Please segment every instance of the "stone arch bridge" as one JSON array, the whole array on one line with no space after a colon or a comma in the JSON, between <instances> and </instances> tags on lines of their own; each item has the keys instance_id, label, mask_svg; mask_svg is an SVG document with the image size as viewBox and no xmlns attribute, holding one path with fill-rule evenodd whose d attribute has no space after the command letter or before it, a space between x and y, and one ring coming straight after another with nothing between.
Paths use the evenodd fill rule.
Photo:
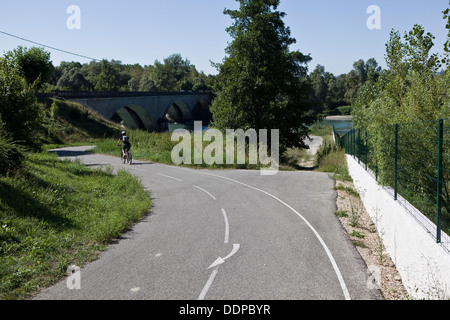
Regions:
<instances>
[{"instance_id":1,"label":"stone arch bridge","mask_svg":"<svg viewBox=\"0 0 450 320\"><path fill-rule=\"evenodd\" d=\"M168 128L168 123L181 123L179 124L191 123L195 120L201 120L205 121L205 115L209 113L209 109L214 95L210 92L176 92L174 93L158 92L69 92L55 91L51 96L79 103L105 117L106 119L124 123L128 127L132 129L144 129L150 131L166 131Z\"/></svg>"}]
</instances>

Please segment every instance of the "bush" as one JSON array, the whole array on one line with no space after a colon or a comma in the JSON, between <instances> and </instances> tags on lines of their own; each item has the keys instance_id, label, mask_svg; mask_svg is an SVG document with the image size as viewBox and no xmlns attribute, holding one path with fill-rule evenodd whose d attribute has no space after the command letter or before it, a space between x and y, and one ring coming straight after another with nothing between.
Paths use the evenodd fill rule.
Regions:
<instances>
[{"instance_id":1,"label":"bush","mask_svg":"<svg viewBox=\"0 0 450 320\"><path fill-rule=\"evenodd\" d=\"M337 108L339 116L340 115L350 115L352 110L352 107L350 106L342 106Z\"/></svg>"},{"instance_id":2,"label":"bush","mask_svg":"<svg viewBox=\"0 0 450 320\"><path fill-rule=\"evenodd\" d=\"M39 143L36 138L36 131L42 119L40 106L38 104L34 92L34 88L26 83L25 79L21 77L19 70L15 67L6 59L0 59L0 115L3 122L3 128L11 137L15 141L19 143L30 147L37 148Z\"/></svg>"},{"instance_id":3,"label":"bush","mask_svg":"<svg viewBox=\"0 0 450 320\"><path fill-rule=\"evenodd\" d=\"M119 237L146 214L152 206L149 195L144 189L138 178L124 171L119 171L117 175L113 174L111 168L93 170L77 162L60 161L55 154L45 153L27 153L23 161L27 171L15 177L0 177L0 300L16 299L24 299L44 288L64 279L68 266L75 264L81 267L97 258L101 250L106 249L108 244Z\"/></svg>"},{"instance_id":4,"label":"bush","mask_svg":"<svg viewBox=\"0 0 450 320\"><path fill-rule=\"evenodd\" d=\"M50 115L51 119L56 120L58 119L59 113L59 108L58 104L54 101L51 105L50 110Z\"/></svg>"},{"instance_id":5,"label":"bush","mask_svg":"<svg viewBox=\"0 0 450 320\"><path fill-rule=\"evenodd\" d=\"M318 171L322 172L326 172L333 173L335 179L340 180L347 181L351 181L351 178L349 174L345 154L345 150L341 148L337 145L330 141L326 141L322 146L318 153Z\"/></svg>"},{"instance_id":6,"label":"bush","mask_svg":"<svg viewBox=\"0 0 450 320\"><path fill-rule=\"evenodd\" d=\"M18 172L22 166L23 156L24 158L23 151L23 147L16 144L4 133L0 132L0 176L6 176Z\"/></svg>"}]
</instances>

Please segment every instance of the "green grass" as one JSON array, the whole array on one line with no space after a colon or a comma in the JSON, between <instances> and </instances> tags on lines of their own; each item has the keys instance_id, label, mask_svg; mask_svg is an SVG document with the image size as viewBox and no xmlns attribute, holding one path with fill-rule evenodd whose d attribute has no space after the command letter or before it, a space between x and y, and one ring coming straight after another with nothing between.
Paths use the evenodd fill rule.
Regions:
<instances>
[{"instance_id":1,"label":"green grass","mask_svg":"<svg viewBox=\"0 0 450 320\"><path fill-rule=\"evenodd\" d=\"M332 173L334 178L334 179L342 181L353 181L349 173L346 159L345 150L341 148L334 145L334 143L326 139L318 154L318 167L315 171Z\"/></svg>"},{"instance_id":2,"label":"green grass","mask_svg":"<svg viewBox=\"0 0 450 320\"><path fill-rule=\"evenodd\" d=\"M168 132L164 133L151 133L139 130L127 130L127 134L131 137L133 159L137 159L166 164L172 164L171 157L171 152L176 143L172 142L170 138L171 136ZM97 142L94 152L103 154L107 154L116 156L120 156L120 147L116 146L119 136L115 139L105 139Z\"/></svg>"},{"instance_id":3,"label":"green grass","mask_svg":"<svg viewBox=\"0 0 450 320\"><path fill-rule=\"evenodd\" d=\"M40 100L43 111L43 119L40 130L37 134L40 141L45 144L49 145L53 144L58 146L71 145L78 143L84 143L95 140L114 137L119 135L121 130L119 125L105 119L96 113L77 103L52 98L50 99L44 99Z\"/></svg>"},{"instance_id":4,"label":"green grass","mask_svg":"<svg viewBox=\"0 0 450 320\"><path fill-rule=\"evenodd\" d=\"M25 167L16 177L0 177L0 299L25 299L64 277L68 266L74 264L81 267L87 262L95 260L100 252L113 240L117 238L131 226L149 212L151 205L149 194L144 191L140 181L124 171L119 171L117 175L112 174L111 170L89 169L80 163L57 160L56 155L44 153L26 154Z\"/></svg>"},{"instance_id":5,"label":"green grass","mask_svg":"<svg viewBox=\"0 0 450 320\"><path fill-rule=\"evenodd\" d=\"M365 238L365 235L362 233L358 231L354 230L352 231L354 232L350 233L350 237L351 236L363 239Z\"/></svg>"},{"instance_id":6,"label":"green grass","mask_svg":"<svg viewBox=\"0 0 450 320\"><path fill-rule=\"evenodd\" d=\"M140 130L127 130L127 135L129 135L132 146L131 151L134 159L159 163L173 165L172 158L172 150L179 142L175 141L171 141L172 134L168 132L162 133L151 133ZM263 166L259 165L253 165L248 163L248 151L247 154L246 164L237 164L236 154L234 164L230 165L226 164L226 153L224 152L224 157L223 164L217 164L207 165L204 160L201 164L194 164L194 150L193 143L194 139L192 137L191 142L191 156L192 164L186 164L182 165L194 168L221 169L259 169ZM117 145L118 138L116 139L104 139L100 141L96 141L96 147L93 152L102 154L106 154L116 156L120 156L120 149ZM203 142L203 151L205 147L212 142ZM224 149L225 151L225 140L224 138Z\"/></svg>"},{"instance_id":7,"label":"green grass","mask_svg":"<svg viewBox=\"0 0 450 320\"><path fill-rule=\"evenodd\" d=\"M342 185L337 185L339 186L335 187L335 190L340 190L346 192L351 195L353 195L355 197L359 198L360 196L358 192L352 188L351 187L347 187Z\"/></svg>"},{"instance_id":8,"label":"green grass","mask_svg":"<svg viewBox=\"0 0 450 320\"><path fill-rule=\"evenodd\" d=\"M339 211L336 211L335 214L336 216L341 217L348 217L348 215L347 211L343 210Z\"/></svg>"},{"instance_id":9,"label":"green grass","mask_svg":"<svg viewBox=\"0 0 450 320\"><path fill-rule=\"evenodd\" d=\"M317 123L311 126L310 127L310 135L319 136L323 137L324 139L327 138L331 138L333 133L332 126L323 124L321 123Z\"/></svg>"},{"instance_id":10,"label":"green grass","mask_svg":"<svg viewBox=\"0 0 450 320\"><path fill-rule=\"evenodd\" d=\"M168 132L160 133L151 133L140 130L127 130L132 146L132 150L133 159L165 164L169 165L173 165L172 158L172 150L179 142L170 141L172 134ZM246 153L246 164L237 164L237 158L236 153L233 164L226 164L226 142L224 138L224 157L223 164L217 164L207 165L204 160L202 164L193 164L194 160L194 153L193 138L192 136L191 153L191 158L192 164L182 164L184 166L201 169L236 169L259 170L264 166L259 163L255 165L248 163L248 149ZM293 171L302 169L301 163L305 161L314 160L315 156L310 155L305 149L293 148L295 149L288 149L280 159L280 171ZM114 139L104 139L90 141L97 146L93 151L94 153L105 154L116 156L120 156L120 149L117 145L118 137ZM211 143L203 141L203 151Z\"/></svg>"}]
</instances>

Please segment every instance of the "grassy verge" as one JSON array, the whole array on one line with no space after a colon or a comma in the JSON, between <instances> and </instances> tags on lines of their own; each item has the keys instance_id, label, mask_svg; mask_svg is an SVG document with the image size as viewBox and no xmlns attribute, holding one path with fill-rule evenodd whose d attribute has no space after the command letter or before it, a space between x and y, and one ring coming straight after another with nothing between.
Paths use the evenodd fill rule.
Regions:
<instances>
[{"instance_id":1,"label":"grassy verge","mask_svg":"<svg viewBox=\"0 0 450 320\"><path fill-rule=\"evenodd\" d=\"M332 127L328 125L320 124L322 123L318 123L313 125L310 127L310 135L319 136L323 137L324 139L333 137L332 136Z\"/></svg>"},{"instance_id":2,"label":"grassy verge","mask_svg":"<svg viewBox=\"0 0 450 320\"><path fill-rule=\"evenodd\" d=\"M124 171L120 171L116 176L108 170L91 170L80 164L58 160L55 155L44 153L26 154L24 170L13 177L0 177L0 299L25 299L38 292L40 288L51 285L65 276L68 266L74 264L81 267L86 263L95 259L111 240L115 239L148 212L151 206L150 197L137 179Z\"/></svg>"},{"instance_id":3,"label":"grassy verge","mask_svg":"<svg viewBox=\"0 0 450 320\"><path fill-rule=\"evenodd\" d=\"M169 165L173 165L171 154L173 149L179 142L171 141L171 133L167 132L163 133L151 133L140 130L127 130L127 136L129 134L132 145L132 149L133 159L165 164ZM317 157L311 154L305 149L294 148L286 151L281 159L280 170L287 171L298 170L303 168L303 163L310 162ZM261 164L254 165L249 163L248 154L248 150L246 150L246 164L237 164L237 155L235 154L234 164L230 165L226 164L226 142L224 138L224 155L223 164L217 164L207 165L204 160L202 164L198 164L184 165L189 167L201 169L201 168L210 169L237 169L258 170L262 168ZM93 141L91 142L97 146L92 152L116 156L120 156L120 149L117 145L118 136L116 139L105 139ZM310 135L320 135L326 140L332 139L330 127L323 127L316 125ZM191 159L194 160L194 138L192 138L191 153ZM203 151L212 142L203 142Z\"/></svg>"},{"instance_id":4,"label":"grassy verge","mask_svg":"<svg viewBox=\"0 0 450 320\"><path fill-rule=\"evenodd\" d=\"M148 161L166 164L172 164L171 157L171 152L176 143L171 141L171 136L168 132L164 133L151 133L139 130L127 130L127 133L130 137L132 144L132 150L133 158ZM96 141L96 147L93 151L97 153L106 154L116 156L120 156L120 149L117 145L118 137L114 139L107 139Z\"/></svg>"},{"instance_id":5,"label":"grassy verge","mask_svg":"<svg viewBox=\"0 0 450 320\"><path fill-rule=\"evenodd\" d=\"M334 144L330 139L326 139L324 143L319 151L318 156L318 167L315 171L333 173L335 179L342 181L353 181L349 173L346 159L345 150Z\"/></svg>"},{"instance_id":6,"label":"grassy verge","mask_svg":"<svg viewBox=\"0 0 450 320\"><path fill-rule=\"evenodd\" d=\"M105 119L96 113L77 103L55 99L44 99L40 101L43 111L43 119L40 130L37 134L40 141L45 144L52 144L60 146L78 143L85 143L94 139L101 139L114 137L119 135L121 129L119 125Z\"/></svg>"},{"instance_id":7,"label":"grassy verge","mask_svg":"<svg viewBox=\"0 0 450 320\"><path fill-rule=\"evenodd\" d=\"M167 132L163 133L151 133L140 130L127 130L127 135L129 135L132 146L132 151L133 159L136 159L171 165L173 165L171 156L173 148L180 142L171 141L171 133ZM261 169L261 164L253 165L248 163L248 151L246 154L247 159L245 164L237 164L236 153L234 164L230 165L226 164L226 153L224 152L223 164L217 164L207 165L204 160L201 164L197 164L185 165L193 168L224 169ZM120 156L120 149L117 145L118 136L116 139L105 139L97 142L96 147L92 152L116 156ZM194 155L194 138L191 138L191 158L193 163ZM203 151L207 145L208 146L211 142L203 142ZM224 138L224 149L225 151L225 140Z\"/></svg>"}]
</instances>

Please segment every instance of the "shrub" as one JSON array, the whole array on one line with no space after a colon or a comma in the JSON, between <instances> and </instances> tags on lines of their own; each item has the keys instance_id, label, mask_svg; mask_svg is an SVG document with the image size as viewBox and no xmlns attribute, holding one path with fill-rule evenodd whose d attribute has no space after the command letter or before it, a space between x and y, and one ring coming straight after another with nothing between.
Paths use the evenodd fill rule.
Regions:
<instances>
[{"instance_id":1,"label":"shrub","mask_svg":"<svg viewBox=\"0 0 450 320\"><path fill-rule=\"evenodd\" d=\"M25 145L32 147L38 147L38 143L35 134L37 128L42 118L40 106L38 104L34 92L34 88L26 83L25 79L21 77L18 69L12 65L5 59L0 59L0 115L3 121L3 129L10 135L13 140Z\"/></svg>"},{"instance_id":2,"label":"shrub","mask_svg":"<svg viewBox=\"0 0 450 320\"><path fill-rule=\"evenodd\" d=\"M16 173L22 167L23 153L23 147L16 144L6 134L0 130L0 176L4 176Z\"/></svg>"}]
</instances>

